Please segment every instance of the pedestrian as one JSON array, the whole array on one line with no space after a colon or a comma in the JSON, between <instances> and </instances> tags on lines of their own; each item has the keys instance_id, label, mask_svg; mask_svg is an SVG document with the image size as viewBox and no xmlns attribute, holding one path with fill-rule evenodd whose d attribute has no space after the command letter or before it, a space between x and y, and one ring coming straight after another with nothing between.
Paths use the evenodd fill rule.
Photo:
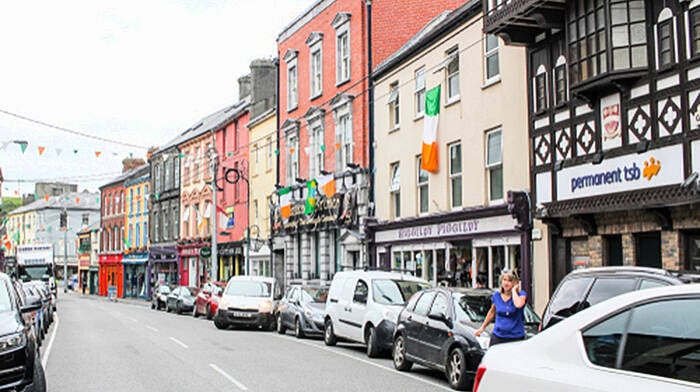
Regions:
<instances>
[{"instance_id":1,"label":"pedestrian","mask_svg":"<svg viewBox=\"0 0 700 392\"><path fill-rule=\"evenodd\" d=\"M481 289L479 288L485 288L486 279L485 278L483 275L478 275L476 280L476 284L475 288Z\"/></svg>"},{"instance_id":2,"label":"pedestrian","mask_svg":"<svg viewBox=\"0 0 700 392\"><path fill-rule=\"evenodd\" d=\"M520 285L519 280L514 271L508 270L503 270L500 279L501 284L499 290L493 293L491 307L487 314L481 327L475 333L475 337L480 335L495 317L494 329L491 331L490 346L503 343L522 340L525 338L524 317L524 307L526 303L527 295L525 291L520 290Z\"/></svg>"}]
</instances>

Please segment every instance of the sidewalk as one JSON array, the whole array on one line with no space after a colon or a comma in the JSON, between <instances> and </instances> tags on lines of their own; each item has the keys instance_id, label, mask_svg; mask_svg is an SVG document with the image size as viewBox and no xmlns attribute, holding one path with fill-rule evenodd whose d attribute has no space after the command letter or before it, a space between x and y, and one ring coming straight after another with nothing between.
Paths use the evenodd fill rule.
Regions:
<instances>
[{"instance_id":1,"label":"sidewalk","mask_svg":"<svg viewBox=\"0 0 700 392\"><path fill-rule=\"evenodd\" d=\"M106 301L111 301L107 296L101 296L94 294L83 294L78 291L71 291L70 289L67 293L59 292L59 299L61 295L71 295L76 296L81 298L97 300ZM130 297L126 298L116 298L116 301L111 302L119 302L148 307L150 307L151 303L149 300L142 298L137 298Z\"/></svg>"}]
</instances>

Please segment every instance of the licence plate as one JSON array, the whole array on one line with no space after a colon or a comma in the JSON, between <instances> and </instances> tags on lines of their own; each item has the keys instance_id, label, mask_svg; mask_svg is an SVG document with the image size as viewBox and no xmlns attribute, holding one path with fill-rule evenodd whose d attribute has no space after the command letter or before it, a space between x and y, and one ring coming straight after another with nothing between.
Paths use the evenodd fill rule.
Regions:
<instances>
[{"instance_id":1,"label":"licence plate","mask_svg":"<svg viewBox=\"0 0 700 392\"><path fill-rule=\"evenodd\" d=\"M248 318L251 318L252 316L252 314L244 312L235 312L237 311L232 312L232 314L234 317Z\"/></svg>"}]
</instances>

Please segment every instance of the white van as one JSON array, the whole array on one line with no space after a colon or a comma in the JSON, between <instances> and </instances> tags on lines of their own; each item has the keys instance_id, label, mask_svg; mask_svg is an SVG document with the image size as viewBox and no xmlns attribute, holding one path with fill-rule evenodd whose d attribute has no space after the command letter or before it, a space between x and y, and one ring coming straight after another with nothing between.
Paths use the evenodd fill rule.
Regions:
<instances>
[{"instance_id":1,"label":"white van","mask_svg":"<svg viewBox=\"0 0 700 392\"><path fill-rule=\"evenodd\" d=\"M335 345L338 338L349 341L367 344L367 356L374 357L391 348L398 315L410 297L415 293L431 286L427 281L410 275L393 272L356 270L336 273L331 284L326 304L324 320L324 341L327 346Z\"/></svg>"}]
</instances>

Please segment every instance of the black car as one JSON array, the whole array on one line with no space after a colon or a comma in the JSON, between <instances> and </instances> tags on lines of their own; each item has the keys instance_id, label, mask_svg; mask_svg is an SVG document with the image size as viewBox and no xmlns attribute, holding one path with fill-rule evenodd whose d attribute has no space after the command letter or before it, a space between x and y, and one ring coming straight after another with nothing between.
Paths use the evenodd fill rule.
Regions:
<instances>
[{"instance_id":1,"label":"black car","mask_svg":"<svg viewBox=\"0 0 700 392\"><path fill-rule=\"evenodd\" d=\"M301 338L308 336L322 336L324 332L324 315L326 299L328 294L328 287L306 285L308 286L291 286L278 305L277 324L277 333L284 334L288 328L293 328L296 337Z\"/></svg>"},{"instance_id":2,"label":"black car","mask_svg":"<svg viewBox=\"0 0 700 392\"><path fill-rule=\"evenodd\" d=\"M464 389L471 386L478 366L490 340L485 334L477 338L474 333L482 324L491 306L494 291L490 289L473 289L440 287L419 292L412 296L399 315L393 346L393 360L395 368L401 371L409 370L415 363L444 372L451 387L455 389ZM540 319L528 304L524 311L526 331L529 335L536 331Z\"/></svg>"},{"instance_id":3,"label":"black car","mask_svg":"<svg viewBox=\"0 0 700 392\"><path fill-rule=\"evenodd\" d=\"M167 296L171 293L171 289L168 285L164 284L160 284L154 289L152 297L151 305L151 309L155 309L158 310L162 309L166 309Z\"/></svg>"},{"instance_id":4,"label":"black car","mask_svg":"<svg viewBox=\"0 0 700 392\"><path fill-rule=\"evenodd\" d=\"M543 330L584 309L615 296L632 291L649 288L673 285L680 285L697 281L698 275L677 273L655 268L628 266L630 267L602 267L583 269L572 271L559 283L543 313L541 328Z\"/></svg>"},{"instance_id":5,"label":"black car","mask_svg":"<svg viewBox=\"0 0 700 392\"><path fill-rule=\"evenodd\" d=\"M25 296L20 283L15 285L6 274L0 272L0 376L0 391L23 391L46 392L46 381L37 346L36 336L27 315L38 310L42 307L41 298L34 296Z\"/></svg>"},{"instance_id":6,"label":"black car","mask_svg":"<svg viewBox=\"0 0 700 392\"><path fill-rule=\"evenodd\" d=\"M199 289L195 287L179 286L172 291L166 298L166 312L174 311L179 314L184 313L191 313L194 309L194 301Z\"/></svg>"}]
</instances>

